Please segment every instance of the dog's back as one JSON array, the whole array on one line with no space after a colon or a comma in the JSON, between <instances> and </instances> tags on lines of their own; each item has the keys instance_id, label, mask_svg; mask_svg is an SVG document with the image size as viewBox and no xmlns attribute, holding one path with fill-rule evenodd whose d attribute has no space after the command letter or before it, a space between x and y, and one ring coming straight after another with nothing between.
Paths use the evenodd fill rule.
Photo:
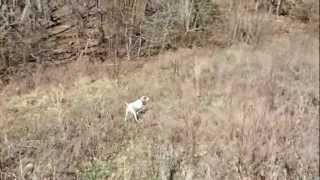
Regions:
<instances>
[{"instance_id":1,"label":"dog's back","mask_svg":"<svg viewBox=\"0 0 320 180\"><path fill-rule=\"evenodd\" d=\"M139 99L135 101L128 104L126 105L130 108L131 108L136 111L142 109L144 105L143 106L143 102Z\"/></svg>"}]
</instances>

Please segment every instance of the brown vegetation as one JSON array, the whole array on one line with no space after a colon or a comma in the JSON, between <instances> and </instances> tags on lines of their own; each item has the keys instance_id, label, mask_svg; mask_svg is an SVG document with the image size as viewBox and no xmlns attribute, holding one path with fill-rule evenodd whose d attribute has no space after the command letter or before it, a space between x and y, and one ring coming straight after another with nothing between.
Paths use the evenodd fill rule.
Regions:
<instances>
[{"instance_id":1,"label":"brown vegetation","mask_svg":"<svg viewBox=\"0 0 320 180\"><path fill-rule=\"evenodd\" d=\"M310 179L319 177L319 33L319 2L315 0L293 0L271 1L263 0L197 1L182 0L176 1L155 0L117 1L48 1L26 0L25 2L15 1L0 1L0 65L1 71L0 94L0 179L184 179ZM124 122L125 103L142 95L150 96L149 110L144 114L142 123Z\"/></svg>"}]
</instances>

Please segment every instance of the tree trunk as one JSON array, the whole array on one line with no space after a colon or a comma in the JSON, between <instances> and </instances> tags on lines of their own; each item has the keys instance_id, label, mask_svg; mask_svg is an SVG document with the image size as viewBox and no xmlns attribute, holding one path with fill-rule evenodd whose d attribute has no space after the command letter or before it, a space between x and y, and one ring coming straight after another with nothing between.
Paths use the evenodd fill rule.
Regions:
<instances>
[{"instance_id":1,"label":"tree trunk","mask_svg":"<svg viewBox=\"0 0 320 180\"><path fill-rule=\"evenodd\" d=\"M31 4L30 0L25 0L25 6L22 14L20 18L20 22L23 23L25 19L29 14L31 10Z\"/></svg>"}]
</instances>

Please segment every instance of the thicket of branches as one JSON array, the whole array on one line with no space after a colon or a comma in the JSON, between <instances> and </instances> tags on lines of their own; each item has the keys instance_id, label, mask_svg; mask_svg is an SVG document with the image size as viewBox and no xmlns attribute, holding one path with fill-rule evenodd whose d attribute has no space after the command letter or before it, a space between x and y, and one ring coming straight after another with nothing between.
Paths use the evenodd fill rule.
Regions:
<instances>
[{"instance_id":1,"label":"thicket of branches","mask_svg":"<svg viewBox=\"0 0 320 180\"><path fill-rule=\"evenodd\" d=\"M118 58L132 59L137 57L156 54L164 49L181 47L204 46L209 43L217 43L210 37L219 31L228 34L221 44L229 44L235 41L257 42L260 30L257 24L249 27L241 20L243 8L246 12L266 11L278 15L287 15L291 12L303 21L311 20L310 12L313 12L316 1L310 0L310 4L297 0L239 0L226 1L224 8L214 1L208 0L179 0L175 1L161 0L113 0L105 1L97 0L93 1L81 0L27 0L23 1L9 0L0 0L0 75L3 83L9 82L8 74L22 73L38 64L59 64L79 59L88 54L91 61L103 61ZM261 23L261 19L255 18L255 23ZM294 7L305 7L300 10ZM229 27L224 25L229 23ZM20 66L24 68L16 68Z\"/></svg>"}]
</instances>

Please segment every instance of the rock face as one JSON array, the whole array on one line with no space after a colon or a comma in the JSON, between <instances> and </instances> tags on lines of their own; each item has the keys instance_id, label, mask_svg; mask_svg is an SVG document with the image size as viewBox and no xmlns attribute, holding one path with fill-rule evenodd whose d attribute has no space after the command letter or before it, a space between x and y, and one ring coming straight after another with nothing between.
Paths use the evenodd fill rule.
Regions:
<instances>
[{"instance_id":1,"label":"rock face","mask_svg":"<svg viewBox=\"0 0 320 180\"><path fill-rule=\"evenodd\" d=\"M90 4L85 1L83 3L73 4L64 4L55 6L50 13L50 25L46 28L45 43L51 51L51 55L57 63L69 60L76 60L80 54L90 54L94 58L103 60L110 56L114 55L114 51L117 51L117 55L124 56L129 42L130 40L132 45L138 39L134 36L137 32L137 26L143 17L144 7L144 0L126 3L102 1L95 1Z\"/></svg>"},{"instance_id":2,"label":"rock face","mask_svg":"<svg viewBox=\"0 0 320 180\"><path fill-rule=\"evenodd\" d=\"M13 72L12 67L25 66L30 63L53 64L60 64L79 59L85 55L89 55L90 60L95 60L104 61L110 57L123 57L127 56L130 58L138 55L136 50L142 46L141 29L140 25L144 17L145 0L125 1L126 2L114 1L102 1L98 0L89 2L85 0L65 2L61 0L47 1L27 0L24 2L0 5L0 8L5 18L0 18L0 73L2 77Z\"/></svg>"}]
</instances>

